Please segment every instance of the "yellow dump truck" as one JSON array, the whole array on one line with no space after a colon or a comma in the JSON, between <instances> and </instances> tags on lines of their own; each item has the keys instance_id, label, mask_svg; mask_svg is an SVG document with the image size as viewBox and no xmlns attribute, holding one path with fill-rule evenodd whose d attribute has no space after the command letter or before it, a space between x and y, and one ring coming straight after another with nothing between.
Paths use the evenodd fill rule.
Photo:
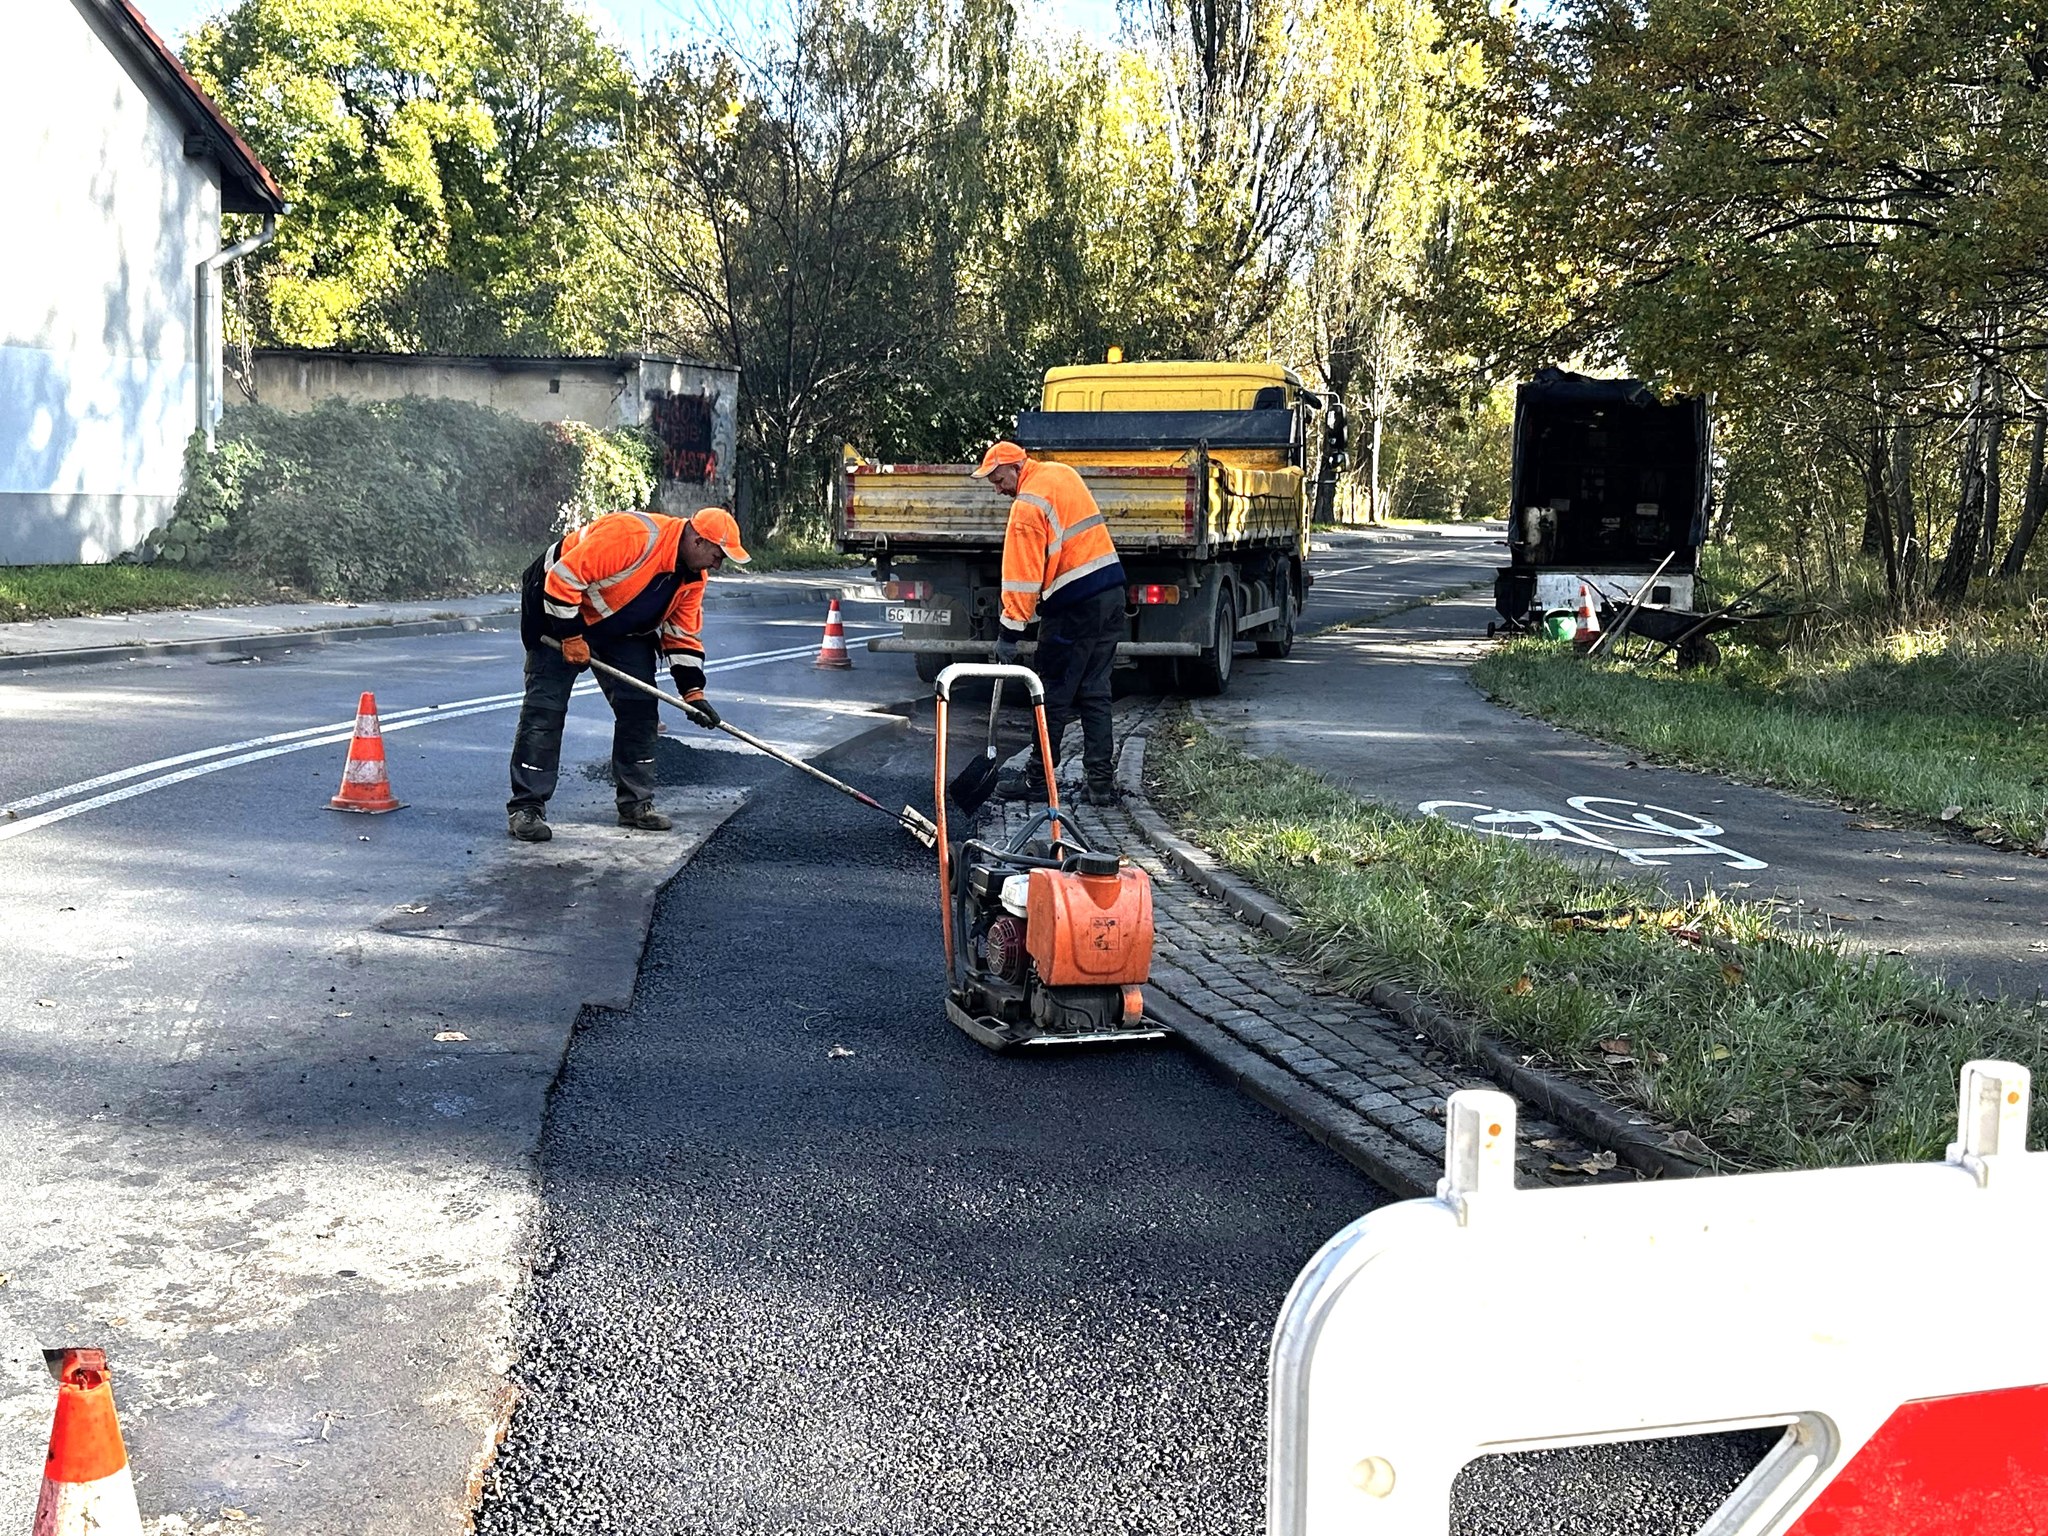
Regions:
<instances>
[{"instance_id":1,"label":"yellow dump truck","mask_svg":"<svg viewBox=\"0 0 2048 1536\"><path fill-rule=\"evenodd\" d=\"M1106 516L1127 576L1128 633L1118 659L1145 665L1159 683L1190 693L1218 694L1228 686L1237 642L1254 642L1262 655L1285 656L1291 649L1309 583L1305 557L1313 487L1307 480L1314 445L1342 432L1339 410L1279 365L1190 362L1114 363L1049 370L1039 410L1019 413L1013 437L1037 457L1067 463L1079 472ZM929 681L951 660L986 658L995 639L1000 609L1000 561L1009 504L962 465L874 463L848 448L836 493L839 547L871 558L900 636L868 642L873 649L916 653L919 676Z\"/></svg>"}]
</instances>

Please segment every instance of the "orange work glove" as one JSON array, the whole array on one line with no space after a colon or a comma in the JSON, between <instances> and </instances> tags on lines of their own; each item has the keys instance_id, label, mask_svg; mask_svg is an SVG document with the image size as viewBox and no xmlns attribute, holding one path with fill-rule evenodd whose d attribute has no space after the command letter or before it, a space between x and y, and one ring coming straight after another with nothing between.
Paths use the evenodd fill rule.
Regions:
<instances>
[{"instance_id":1,"label":"orange work glove","mask_svg":"<svg viewBox=\"0 0 2048 1536\"><path fill-rule=\"evenodd\" d=\"M587 639L579 635L566 638L561 643L561 653L564 659L573 666L580 668L588 666L591 660L591 652Z\"/></svg>"}]
</instances>

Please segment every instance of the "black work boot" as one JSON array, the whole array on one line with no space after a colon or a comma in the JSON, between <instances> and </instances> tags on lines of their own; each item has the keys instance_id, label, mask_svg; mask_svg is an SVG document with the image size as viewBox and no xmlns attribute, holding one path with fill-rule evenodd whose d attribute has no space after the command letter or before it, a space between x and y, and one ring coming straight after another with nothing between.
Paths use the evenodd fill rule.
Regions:
<instances>
[{"instance_id":1,"label":"black work boot","mask_svg":"<svg viewBox=\"0 0 2048 1536\"><path fill-rule=\"evenodd\" d=\"M1025 775L1004 774L999 776L993 792L995 798L1005 801L1018 801L1043 802L1046 798L1046 790L1042 783L1035 783Z\"/></svg>"},{"instance_id":2,"label":"black work boot","mask_svg":"<svg viewBox=\"0 0 2048 1536\"><path fill-rule=\"evenodd\" d=\"M508 813L508 835L519 840L532 843L545 842L552 838L552 830L546 821L543 809L527 807Z\"/></svg>"},{"instance_id":3,"label":"black work boot","mask_svg":"<svg viewBox=\"0 0 2048 1536\"><path fill-rule=\"evenodd\" d=\"M619 825L637 830L658 831L672 830L673 822L671 818L655 810L651 801L644 801L634 805L620 805L618 815Z\"/></svg>"},{"instance_id":4,"label":"black work boot","mask_svg":"<svg viewBox=\"0 0 2048 1536\"><path fill-rule=\"evenodd\" d=\"M1091 781L1084 786L1079 797L1082 804L1091 807L1112 807L1120 802L1120 793L1113 782Z\"/></svg>"}]
</instances>

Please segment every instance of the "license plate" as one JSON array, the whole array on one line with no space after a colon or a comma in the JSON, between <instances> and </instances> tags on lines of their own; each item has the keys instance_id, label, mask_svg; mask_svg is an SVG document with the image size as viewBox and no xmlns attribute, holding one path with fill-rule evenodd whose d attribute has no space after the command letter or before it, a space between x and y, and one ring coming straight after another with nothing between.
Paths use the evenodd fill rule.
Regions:
<instances>
[{"instance_id":1,"label":"license plate","mask_svg":"<svg viewBox=\"0 0 2048 1536\"><path fill-rule=\"evenodd\" d=\"M952 623L953 615L951 609L902 606L886 606L885 611L885 623L898 624L948 626Z\"/></svg>"}]
</instances>

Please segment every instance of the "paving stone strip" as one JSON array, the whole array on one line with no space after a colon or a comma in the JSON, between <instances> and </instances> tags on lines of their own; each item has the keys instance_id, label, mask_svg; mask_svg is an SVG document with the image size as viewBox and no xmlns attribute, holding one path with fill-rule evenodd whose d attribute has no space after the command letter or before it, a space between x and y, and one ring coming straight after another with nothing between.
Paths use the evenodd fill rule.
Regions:
<instances>
[{"instance_id":1,"label":"paving stone strip","mask_svg":"<svg viewBox=\"0 0 2048 1536\"><path fill-rule=\"evenodd\" d=\"M1069 807L1081 836L1098 848L1114 848L1148 872L1153 882L1156 943L1150 998L1159 1003L1162 1022L1232 1079L1403 1198L1432 1194L1444 1167L1444 1100L1458 1088L1502 1086L1491 1078L1463 1067L1433 1041L1378 1009L1336 990L1317 968L1281 950L1271 937L1239 921L1226 906L1171 868L1122 808ZM1560 1185L1634 1178L1635 1172L1524 1104L1519 1117L1517 1168L1522 1185ZM984 837L1013 836L1029 819L1031 807L1012 803L989 812ZM1078 775L1079 762L1069 759L1061 776Z\"/></svg>"}]
</instances>

